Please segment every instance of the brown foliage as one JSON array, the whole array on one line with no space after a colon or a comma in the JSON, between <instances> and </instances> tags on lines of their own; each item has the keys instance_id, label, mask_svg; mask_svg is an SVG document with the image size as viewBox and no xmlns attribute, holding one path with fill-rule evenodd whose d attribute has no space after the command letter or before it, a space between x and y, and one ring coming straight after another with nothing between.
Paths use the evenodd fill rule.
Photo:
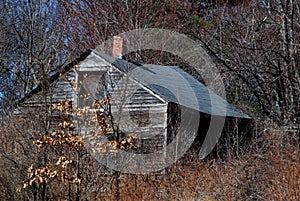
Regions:
<instances>
[{"instance_id":1,"label":"brown foliage","mask_svg":"<svg viewBox=\"0 0 300 201\"><path fill-rule=\"evenodd\" d=\"M225 161L214 159L206 162L194 161L179 161L167 170L165 175L154 174L144 175L120 175L120 182L121 196L120 200L211 200L209 201L218 200L267 200L290 200L297 201L300 197L300 171L299 144L293 136L289 135L283 128L273 130L263 139L258 139L253 144L251 149L236 157L233 157ZM113 199L109 191L104 193L106 199Z\"/></svg>"}]
</instances>

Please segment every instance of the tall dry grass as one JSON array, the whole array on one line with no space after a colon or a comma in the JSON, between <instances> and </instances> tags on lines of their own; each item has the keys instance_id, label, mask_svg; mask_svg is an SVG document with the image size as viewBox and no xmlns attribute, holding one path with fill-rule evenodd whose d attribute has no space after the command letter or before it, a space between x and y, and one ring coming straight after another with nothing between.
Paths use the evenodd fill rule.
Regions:
<instances>
[{"instance_id":1,"label":"tall dry grass","mask_svg":"<svg viewBox=\"0 0 300 201\"><path fill-rule=\"evenodd\" d=\"M272 200L277 201L283 200L294 201L300 201L300 155L299 142L296 136L292 134L283 128L265 130L259 138L255 139L246 150L239 150L240 155L229 157L226 161L217 159L204 162L200 161L180 161L172 167L167 170L167 174L163 176L155 175L124 175L120 177L121 200L205 200L209 201L218 200L222 201L243 200L264 200L268 201ZM114 199L113 195L114 187L103 194L101 198L108 199Z\"/></svg>"},{"instance_id":2,"label":"tall dry grass","mask_svg":"<svg viewBox=\"0 0 300 201\"><path fill-rule=\"evenodd\" d=\"M224 160L214 158L206 161L184 159L179 161L165 171L165 175L154 174L148 175L128 175L122 174L118 177L103 177L95 171L86 172L86 176L90 176L94 184L88 184L94 188L82 187L82 193L81 200L116 200L117 196L122 200L188 200L219 201L246 200L279 201L283 200L292 201L300 201L300 143L297 135L285 128L279 128L273 125L266 124L265 128L261 128L255 139L249 142L247 148L241 148L237 154L230 155ZM16 155L13 159L18 159L18 165L12 165L16 162L9 160L9 156L6 148L6 152L2 151L0 157L2 161L0 179L0 200L32 200L31 191L25 191L20 194L16 193L16 188L20 186L26 174L29 161L27 163L21 160L24 153L20 153L20 159ZM63 184L56 185L52 184L53 188L49 188L49 195L56 195L57 199L53 197L51 200L69 200L63 196L59 196L57 193ZM3 138L1 150L5 148L5 143L10 139L1 134ZM70 192L61 192L61 194L67 194ZM236 146L231 153L236 151ZM33 144L28 139L28 143ZM114 186L117 182L118 186ZM116 178L118 182L114 181Z\"/></svg>"}]
</instances>

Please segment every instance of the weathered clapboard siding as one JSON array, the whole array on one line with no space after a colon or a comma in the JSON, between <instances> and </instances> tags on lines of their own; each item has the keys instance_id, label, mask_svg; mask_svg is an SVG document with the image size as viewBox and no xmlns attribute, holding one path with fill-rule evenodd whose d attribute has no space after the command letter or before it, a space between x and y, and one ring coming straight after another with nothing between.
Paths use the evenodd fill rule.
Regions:
<instances>
[{"instance_id":1,"label":"weathered clapboard siding","mask_svg":"<svg viewBox=\"0 0 300 201\"><path fill-rule=\"evenodd\" d=\"M49 98L50 98L52 102L56 103L61 101L67 99L73 102L74 102L74 85L76 81L75 78L75 72L74 70L70 70L72 71L68 71L65 75L62 75L58 80L58 81L53 83L51 87L51 93L49 94Z\"/></svg>"},{"instance_id":2,"label":"weathered clapboard siding","mask_svg":"<svg viewBox=\"0 0 300 201\"><path fill-rule=\"evenodd\" d=\"M70 87L71 81L75 80L74 73L74 67L78 65L81 62L85 60L87 56L91 55L91 50L88 50L80 55L80 56L62 68L61 71L51 75L49 79L43 80L43 83L38 84L35 88L15 103L15 107L14 112L16 114L22 114L20 115L26 114L28 110L32 111L32 108L38 108L46 105L50 105L54 102L63 100L67 97L71 97L70 94L74 93L67 89L71 89ZM55 86L58 82L67 87L66 89L62 85L58 91L66 91L67 93L64 92L59 95L54 95ZM48 90L45 97L44 88ZM54 100L52 100L52 96L55 96ZM46 104L44 103L47 99Z\"/></svg>"},{"instance_id":3,"label":"weathered clapboard siding","mask_svg":"<svg viewBox=\"0 0 300 201\"><path fill-rule=\"evenodd\" d=\"M79 84L89 82L92 80L93 76L98 77L88 85L90 86L81 86L86 88L90 87L105 90L105 95L111 97L111 111L114 122L114 126L117 126L122 133L133 134L137 135L139 143L141 147L138 151L140 153L150 152L156 150L163 150L166 145L167 129L166 131L167 111L167 103L162 99L144 86L128 76L118 68L102 59L98 56L92 53L87 59L78 66L78 72L77 81ZM91 71L93 75L84 77L79 74L87 74ZM105 77L105 82L101 82L97 81L102 77ZM82 81L82 79L87 79L87 81ZM98 86L103 84L106 86ZM79 106L81 102L77 102Z\"/></svg>"},{"instance_id":4,"label":"weathered clapboard siding","mask_svg":"<svg viewBox=\"0 0 300 201\"><path fill-rule=\"evenodd\" d=\"M75 82L75 72L73 71L69 71L64 75L60 77L54 82L50 84L50 87L47 87L47 91L41 91L36 94L20 104L18 108L17 108L15 112L17 113L21 113L31 108L45 107L44 106L48 105L50 108L52 104L57 103L63 100L67 99L71 101L74 101L74 89L71 84Z\"/></svg>"}]
</instances>

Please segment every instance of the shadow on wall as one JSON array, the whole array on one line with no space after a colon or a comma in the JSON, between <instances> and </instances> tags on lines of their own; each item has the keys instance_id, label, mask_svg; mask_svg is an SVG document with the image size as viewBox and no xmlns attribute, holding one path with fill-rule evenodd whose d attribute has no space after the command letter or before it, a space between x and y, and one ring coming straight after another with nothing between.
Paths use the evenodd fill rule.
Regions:
<instances>
[{"instance_id":1,"label":"shadow on wall","mask_svg":"<svg viewBox=\"0 0 300 201\"><path fill-rule=\"evenodd\" d=\"M205 157L205 160L213 158L218 158L225 159L230 156L238 154L240 150L246 149L247 146L251 140L252 136L253 136L252 121L248 119L243 119L231 117L226 117L224 127L216 146L214 142L206 143L207 147L205 147L209 150L213 149L207 157ZM197 135L191 147L186 153L183 158L187 160L194 160L199 158L199 153L204 141L208 131L210 124L212 118L214 118L214 123L220 121L220 125L222 123L222 119L219 117L208 115L209 114L200 113L200 120ZM168 110L168 123L167 144L171 143L179 131L180 125L181 112L183 107L173 103L170 103ZM185 115L189 116L198 115L196 111L184 108Z\"/></svg>"}]
</instances>

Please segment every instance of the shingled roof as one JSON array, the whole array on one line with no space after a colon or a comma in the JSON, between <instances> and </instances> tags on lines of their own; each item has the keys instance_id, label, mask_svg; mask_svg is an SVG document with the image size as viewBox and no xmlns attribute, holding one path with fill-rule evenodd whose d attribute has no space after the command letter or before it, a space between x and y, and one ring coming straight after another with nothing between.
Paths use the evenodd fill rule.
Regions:
<instances>
[{"instance_id":1,"label":"shingled roof","mask_svg":"<svg viewBox=\"0 0 300 201\"><path fill-rule=\"evenodd\" d=\"M132 78L146 87L166 101L178 104L197 111L214 116L219 116L234 117L246 119L252 119L250 117L215 93L197 80L192 76L176 66L165 66L149 64L135 64L119 58L115 58L103 53L92 50L95 54L113 65L123 72L127 74Z\"/></svg>"}]
</instances>

